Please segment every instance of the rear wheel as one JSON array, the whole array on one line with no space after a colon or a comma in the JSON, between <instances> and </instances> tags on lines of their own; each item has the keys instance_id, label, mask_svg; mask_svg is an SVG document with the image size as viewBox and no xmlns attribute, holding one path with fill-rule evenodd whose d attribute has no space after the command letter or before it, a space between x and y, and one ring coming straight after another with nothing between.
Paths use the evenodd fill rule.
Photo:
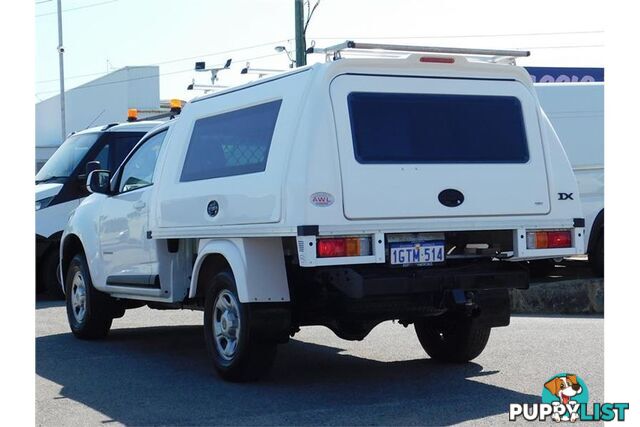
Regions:
<instances>
[{"instance_id":1,"label":"rear wheel","mask_svg":"<svg viewBox=\"0 0 640 427\"><path fill-rule=\"evenodd\" d=\"M604 277L604 229L598 236L596 241L594 245L588 256L590 265L594 274L600 277Z\"/></svg>"},{"instance_id":2,"label":"rear wheel","mask_svg":"<svg viewBox=\"0 0 640 427\"><path fill-rule=\"evenodd\" d=\"M207 349L214 363L216 370L223 379L236 382L256 380L266 373L271 367L275 358L277 344L273 341L266 339L258 334L256 326L252 324L252 308L250 304L239 303L234 277L231 273L225 271L215 275L205 297L204 332Z\"/></svg>"},{"instance_id":3,"label":"rear wheel","mask_svg":"<svg viewBox=\"0 0 640 427\"><path fill-rule=\"evenodd\" d=\"M470 361L480 355L486 346L490 335L491 327L479 325L473 318L449 315L445 314L437 317L421 319L414 324L417 336L423 348L432 359L445 362L461 363Z\"/></svg>"},{"instance_id":4,"label":"rear wheel","mask_svg":"<svg viewBox=\"0 0 640 427\"><path fill-rule=\"evenodd\" d=\"M65 278L66 308L69 325L74 335L81 339L96 339L105 337L108 333L112 323L115 305L115 301L108 295L96 290L91 281L87 264L84 256L79 254L72 259Z\"/></svg>"}]
</instances>

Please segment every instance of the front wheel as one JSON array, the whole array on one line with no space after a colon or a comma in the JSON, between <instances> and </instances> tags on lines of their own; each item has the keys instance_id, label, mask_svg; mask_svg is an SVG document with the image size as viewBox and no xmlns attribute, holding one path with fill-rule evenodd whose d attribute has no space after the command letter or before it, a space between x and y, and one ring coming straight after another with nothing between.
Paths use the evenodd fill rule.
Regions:
<instances>
[{"instance_id":1,"label":"front wheel","mask_svg":"<svg viewBox=\"0 0 640 427\"><path fill-rule=\"evenodd\" d=\"M65 278L66 308L68 320L72 333L79 339L97 339L105 337L109 331L113 320L114 304L110 296L95 289L90 278L88 267L84 256L79 254L72 259Z\"/></svg>"},{"instance_id":2,"label":"front wheel","mask_svg":"<svg viewBox=\"0 0 640 427\"><path fill-rule=\"evenodd\" d=\"M419 319L414 325L417 336L423 348L431 358L443 362L462 363L470 361L480 355L486 346L490 335L491 328L480 324L472 318L447 315L436 316L438 317Z\"/></svg>"},{"instance_id":3,"label":"front wheel","mask_svg":"<svg viewBox=\"0 0 640 427\"><path fill-rule=\"evenodd\" d=\"M271 367L275 358L277 344L271 340L266 339L258 334L256 325L252 324L252 308L250 304L239 303L234 277L230 272L221 272L216 275L207 291L205 299L204 330L207 349L220 376L225 380L237 382L256 380L267 372Z\"/></svg>"}]
</instances>

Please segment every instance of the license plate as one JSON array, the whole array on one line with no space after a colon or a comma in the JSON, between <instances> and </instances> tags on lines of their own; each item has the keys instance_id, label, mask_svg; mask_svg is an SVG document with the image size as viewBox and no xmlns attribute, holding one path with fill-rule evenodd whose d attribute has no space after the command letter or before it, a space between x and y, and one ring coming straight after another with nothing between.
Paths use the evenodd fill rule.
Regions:
<instances>
[{"instance_id":1,"label":"license plate","mask_svg":"<svg viewBox=\"0 0 640 427\"><path fill-rule=\"evenodd\" d=\"M391 243L390 248L390 263L393 265L410 265L419 264L430 265L437 263L444 262L445 258L445 247L443 241L426 241L422 242L413 242Z\"/></svg>"}]
</instances>

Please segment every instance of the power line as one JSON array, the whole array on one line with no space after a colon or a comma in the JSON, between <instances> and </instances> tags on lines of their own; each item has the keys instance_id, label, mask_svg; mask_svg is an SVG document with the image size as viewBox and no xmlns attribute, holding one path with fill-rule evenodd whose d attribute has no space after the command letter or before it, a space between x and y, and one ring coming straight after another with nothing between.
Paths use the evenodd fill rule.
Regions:
<instances>
[{"instance_id":1,"label":"power line","mask_svg":"<svg viewBox=\"0 0 640 427\"><path fill-rule=\"evenodd\" d=\"M601 48L606 46L603 44L595 44L593 45L578 45L556 46L549 46L527 47L522 47L521 49L537 50L554 49L576 48Z\"/></svg>"},{"instance_id":2,"label":"power line","mask_svg":"<svg viewBox=\"0 0 640 427\"><path fill-rule=\"evenodd\" d=\"M414 36L402 37L398 36L388 37L355 37L354 39L374 40L381 39L418 39L477 38L484 37L488 38L499 37L529 36L587 34L599 34L605 32L601 30L589 30L585 31L580 31L552 32L497 34L471 35L428 36ZM171 59L150 64L148 65L162 65L189 60L198 59L203 57L214 56L262 47L290 41L292 39L283 39L275 41L210 53L194 56ZM103 72L92 73L70 76L64 79L67 80L100 75L107 75ZM349 37L316 37L317 40L345 40ZM34 82L37 84L54 82L59 79L48 79ZM543 49L566 48L559 45L559 47L538 47L534 49ZM571 46L576 48L589 47L602 47L602 45L595 45L591 46Z\"/></svg>"},{"instance_id":3,"label":"power line","mask_svg":"<svg viewBox=\"0 0 640 427\"><path fill-rule=\"evenodd\" d=\"M173 59L156 63L151 65L162 65L170 63L178 62L186 60L191 60L209 56L214 56L231 53L243 50L247 50L255 48L263 47L273 45L291 40L289 39L282 39L271 42L258 44L250 46L211 53L202 55Z\"/></svg>"},{"instance_id":4,"label":"power line","mask_svg":"<svg viewBox=\"0 0 640 427\"><path fill-rule=\"evenodd\" d=\"M526 47L519 47L516 49L528 49L535 50L556 49L579 48L600 48L606 46L602 44L598 44L594 45L579 45L557 46L548 46ZM127 82L152 78L157 76L144 76L128 79L124 79L116 81L91 84L77 87L82 89L86 88L109 85ZM192 68L169 72L159 73L157 77L164 76L185 73L194 71ZM237 62L244 62L266 58L280 55L279 53L270 54L256 57L237 60ZM45 91L37 92L35 96L39 95L59 92L56 90ZM214 64L214 67L225 65L222 63Z\"/></svg>"},{"instance_id":5,"label":"power line","mask_svg":"<svg viewBox=\"0 0 640 427\"><path fill-rule=\"evenodd\" d=\"M280 43L289 41L291 39L282 39L275 41L253 45L222 51L215 52L194 56L171 59L150 64L148 65L162 65L189 60L198 59L205 57L214 56L231 53L262 47L273 45ZM66 77L65 80L69 80L78 78L109 74L102 72L97 72L91 73ZM36 84L54 82L59 80L55 78L53 79L41 80L35 82Z\"/></svg>"},{"instance_id":6,"label":"power line","mask_svg":"<svg viewBox=\"0 0 640 427\"><path fill-rule=\"evenodd\" d=\"M553 32L516 33L490 34L457 35L441 35L419 36L392 36L386 37L382 36L366 37L314 37L314 39L319 40L372 40L395 39L445 39L468 38L484 38L537 36L558 35L598 34L604 33L604 30L589 30L587 31L575 31Z\"/></svg>"},{"instance_id":7,"label":"power line","mask_svg":"<svg viewBox=\"0 0 640 427\"><path fill-rule=\"evenodd\" d=\"M82 89L94 87L105 86L139 80L149 79L158 77L163 76L179 74L188 72L192 72L195 70L192 68L168 72L160 73L156 76L144 76L118 80L116 81L96 83L79 86L69 90L78 89ZM281 53L274 53L272 54L264 55L255 57L242 59L238 60L238 62L244 62L262 59L270 57L279 56ZM60 92L57 90L51 90L45 91L37 92L35 96L49 93L53 93ZM225 65L222 63L218 64L215 64L214 67Z\"/></svg>"},{"instance_id":8,"label":"power line","mask_svg":"<svg viewBox=\"0 0 640 427\"><path fill-rule=\"evenodd\" d=\"M89 8L95 7L111 3L117 2L119 0L107 0L109 1L105 1L82 6L80 6L73 8L65 9L61 12L67 12L79 10ZM56 12L50 12L46 13L36 14L35 17L41 17L45 16L54 15L58 13Z\"/></svg>"}]
</instances>

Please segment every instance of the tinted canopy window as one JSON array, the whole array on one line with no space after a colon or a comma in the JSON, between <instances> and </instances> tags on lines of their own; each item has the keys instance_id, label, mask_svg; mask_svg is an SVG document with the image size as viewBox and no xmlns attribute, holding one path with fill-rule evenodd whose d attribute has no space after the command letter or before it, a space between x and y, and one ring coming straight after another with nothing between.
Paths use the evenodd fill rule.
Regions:
<instances>
[{"instance_id":1,"label":"tinted canopy window","mask_svg":"<svg viewBox=\"0 0 640 427\"><path fill-rule=\"evenodd\" d=\"M348 97L353 141L356 160L361 163L526 163L529 157L521 104L516 97L501 96L378 93L353 92Z\"/></svg>"},{"instance_id":2,"label":"tinted canopy window","mask_svg":"<svg viewBox=\"0 0 640 427\"><path fill-rule=\"evenodd\" d=\"M196 121L185 160L181 177L181 181L190 181L260 172L265 170L269 149L282 100L278 100L202 119Z\"/></svg>"}]
</instances>

